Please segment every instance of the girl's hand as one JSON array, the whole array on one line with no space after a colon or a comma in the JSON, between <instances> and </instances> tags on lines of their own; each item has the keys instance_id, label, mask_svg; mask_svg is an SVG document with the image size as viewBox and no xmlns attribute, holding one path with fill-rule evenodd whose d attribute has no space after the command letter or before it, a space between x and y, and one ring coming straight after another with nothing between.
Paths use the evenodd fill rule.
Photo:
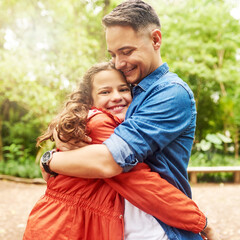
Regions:
<instances>
[{"instance_id":1,"label":"girl's hand","mask_svg":"<svg viewBox=\"0 0 240 240\"><path fill-rule=\"evenodd\" d=\"M57 131L54 129L53 133L53 137L56 145L56 148L62 150L60 151L65 151L77 149L82 147L86 146L92 142L92 139L86 135L85 136L84 140L76 143L73 141L66 142L62 142L58 137Z\"/></svg>"}]
</instances>

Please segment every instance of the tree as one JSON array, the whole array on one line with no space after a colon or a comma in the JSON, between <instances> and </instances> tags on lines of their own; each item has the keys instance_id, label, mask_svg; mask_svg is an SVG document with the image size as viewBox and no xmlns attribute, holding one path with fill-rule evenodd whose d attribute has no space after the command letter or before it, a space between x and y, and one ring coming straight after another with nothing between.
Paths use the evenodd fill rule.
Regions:
<instances>
[{"instance_id":1,"label":"tree","mask_svg":"<svg viewBox=\"0 0 240 240\"><path fill-rule=\"evenodd\" d=\"M183 79L189 83L194 92L198 111L196 141L198 142L209 133L214 133L219 131L225 134L228 130L235 141L236 158L238 150L237 144L239 141L239 113L240 109L239 100L240 73L239 68L240 25L239 20L232 17L231 12L234 6L224 1L218 0L213 1L205 0L200 1L192 0L186 1L173 1L167 6L163 4L159 10L160 19L162 19L162 31L163 35L162 54L169 64L172 70L178 73Z\"/></svg>"},{"instance_id":2,"label":"tree","mask_svg":"<svg viewBox=\"0 0 240 240\"><path fill-rule=\"evenodd\" d=\"M25 121L25 128L27 122L35 122L36 126L35 134L39 135L42 128L45 127L52 117L59 109L67 94L77 87L81 77L89 66L98 61L103 60L103 55L105 55L105 44L101 22L102 15L107 11L110 1L83 1L75 0L67 1L63 0L55 1L51 0L45 1L29 1L23 0L17 1L13 0L9 1L5 0L0 2L0 23L1 27L0 36L0 68L5 70L0 72L0 102L1 108L6 112L8 108L6 103L17 103L18 108L22 108L26 110L25 115L18 118L11 126L8 124L9 118L4 117L3 113L0 114L0 127L1 131L0 138L0 157L3 145L15 139L9 139L6 135L11 135L6 130L6 126L10 126L7 130L13 132L13 128L17 127L16 122ZM3 124L5 126L5 136L2 130Z\"/></svg>"},{"instance_id":3,"label":"tree","mask_svg":"<svg viewBox=\"0 0 240 240\"><path fill-rule=\"evenodd\" d=\"M1 0L0 5L0 128L0 161L2 157L2 149L13 143L21 145L19 149L29 149L35 154L35 139L59 110L67 94L76 88L84 72L94 63L108 59L103 28L101 22L102 17L123 0L42 0L38 1L24 0ZM171 71L175 72L188 83L193 90L195 96L198 113L197 121L196 142L200 142L209 134L220 133L224 135L229 134L234 143L235 157L238 158L239 149L240 109L240 72L239 68L240 54L240 21L232 16L235 0L188 0L184 1L180 0L163 1L147 0L156 9L159 14L162 25L163 42L161 48L162 59L168 62ZM226 151L228 145L224 145Z\"/></svg>"}]
</instances>

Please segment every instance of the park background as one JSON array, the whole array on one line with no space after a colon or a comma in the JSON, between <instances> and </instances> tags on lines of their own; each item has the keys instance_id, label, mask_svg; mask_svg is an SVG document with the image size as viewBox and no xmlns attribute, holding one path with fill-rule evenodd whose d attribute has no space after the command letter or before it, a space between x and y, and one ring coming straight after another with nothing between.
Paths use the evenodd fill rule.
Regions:
<instances>
[{"instance_id":1,"label":"park background","mask_svg":"<svg viewBox=\"0 0 240 240\"><path fill-rule=\"evenodd\" d=\"M41 148L36 148L36 139L46 128L50 121L62 107L67 95L78 86L84 73L89 67L97 62L111 59L106 50L104 31L101 22L102 17L123 1L115 0L5 0L0 0L0 174L10 175L27 178L37 178L41 176L38 164L39 159L44 151L53 147L53 143L48 142ZM240 165L239 148L240 130L240 0L145 0L154 7L160 17L163 39L161 49L163 61L168 63L171 72L176 72L183 80L187 82L194 92L198 114L196 135L190 162L190 166L231 166ZM218 173L199 176L200 181L230 182L234 179L232 173Z\"/></svg>"}]
</instances>

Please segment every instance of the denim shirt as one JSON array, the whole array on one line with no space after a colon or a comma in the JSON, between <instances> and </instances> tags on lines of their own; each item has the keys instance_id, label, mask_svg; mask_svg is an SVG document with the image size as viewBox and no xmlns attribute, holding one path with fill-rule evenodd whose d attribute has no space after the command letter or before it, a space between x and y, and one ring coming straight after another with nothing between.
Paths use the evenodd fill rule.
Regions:
<instances>
[{"instance_id":1,"label":"denim shirt","mask_svg":"<svg viewBox=\"0 0 240 240\"><path fill-rule=\"evenodd\" d=\"M196 110L194 96L188 85L184 82L175 74L170 72L166 62L142 80L138 85L133 88L133 100L127 112L125 121L117 127L111 137L104 142L112 154L115 161L122 167L124 172L128 171L139 162L144 162L148 164L152 170L159 173L162 177L185 193L187 196L191 197L191 189L188 180L187 173L187 169L192 147L196 125ZM157 219L165 231L170 240L187 240L202 239L200 235L170 227Z\"/></svg>"}]
</instances>

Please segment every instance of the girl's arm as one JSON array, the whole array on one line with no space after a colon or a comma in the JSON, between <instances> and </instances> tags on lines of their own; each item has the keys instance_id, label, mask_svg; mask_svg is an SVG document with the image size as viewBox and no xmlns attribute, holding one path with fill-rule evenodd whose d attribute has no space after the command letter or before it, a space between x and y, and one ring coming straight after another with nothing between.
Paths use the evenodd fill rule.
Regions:
<instances>
[{"instance_id":1,"label":"girl's arm","mask_svg":"<svg viewBox=\"0 0 240 240\"><path fill-rule=\"evenodd\" d=\"M109 185L121 195L135 206L147 213L155 217L170 226L197 233L201 232L204 228L206 224L206 217L200 210L194 201L189 198L182 192L164 179L156 172L151 172L150 168L144 163L140 163L130 171L109 179L104 179Z\"/></svg>"},{"instance_id":2,"label":"girl's arm","mask_svg":"<svg viewBox=\"0 0 240 240\"><path fill-rule=\"evenodd\" d=\"M204 228L206 223L206 218L195 203L188 197L178 189L166 181L165 179L161 178L159 174L155 172L151 172L150 168L145 163L140 163L129 172L120 174L112 178L104 179L110 186L135 206L149 214L150 214L167 224L174 227L197 233L201 232ZM117 123L115 122L105 114L98 114L88 121L89 130L93 129L89 136L93 138L93 143L101 143L112 134Z\"/></svg>"}]
</instances>

